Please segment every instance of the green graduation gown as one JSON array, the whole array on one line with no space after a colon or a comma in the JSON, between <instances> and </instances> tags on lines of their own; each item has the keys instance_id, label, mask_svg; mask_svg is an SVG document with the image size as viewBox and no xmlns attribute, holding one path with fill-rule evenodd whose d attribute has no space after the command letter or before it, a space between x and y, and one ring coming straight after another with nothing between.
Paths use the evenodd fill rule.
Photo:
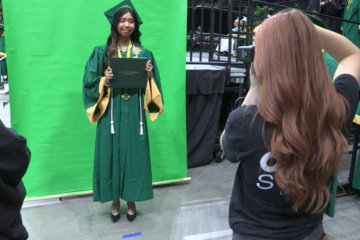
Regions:
<instances>
[{"instance_id":1,"label":"green graduation gown","mask_svg":"<svg viewBox=\"0 0 360 240\"><path fill-rule=\"evenodd\" d=\"M104 64L106 61L106 45L95 47L91 55L86 64L83 82L83 97L85 109L91 123L97 122L93 179L93 200L103 202L111 201L120 198L126 201L135 202L148 200L153 198L151 170L149 146L145 113L144 108L149 114L149 118L154 121L163 110L162 94L159 73L153 54L149 51L142 47L137 48L138 57L145 57L152 61L153 69L152 74L152 78L148 80L148 85L145 91L145 97L141 92L141 101L142 107L141 112L144 124L143 127L143 135L140 135L140 120L139 89L128 89L127 93L131 95L130 99L126 101L121 98L121 94L124 94L124 89L113 89L112 93L113 99L113 108L114 134L111 134L110 126L111 116L111 93L110 89L104 86ZM130 57L135 57L134 47L132 48ZM126 53L121 53L123 58L126 58Z\"/></svg>"},{"instance_id":2,"label":"green graduation gown","mask_svg":"<svg viewBox=\"0 0 360 240\"><path fill-rule=\"evenodd\" d=\"M343 22L342 25L343 35L346 37L358 47L360 48L360 25L355 24L351 23ZM360 22L360 1L358 0L348 0L348 3L344 11L343 19L358 22Z\"/></svg>"},{"instance_id":3,"label":"green graduation gown","mask_svg":"<svg viewBox=\"0 0 360 240\"><path fill-rule=\"evenodd\" d=\"M331 179L330 184L329 182L328 188L332 196L332 198L328 204L325 210L325 214L326 214L330 217L334 217L335 215L336 193L337 195L337 184L335 180L333 179ZM328 72L331 78L332 81L334 76L336 70L338 66L338 64L335 59L332 58L329 54L324 51L323 52L323 56L326 66ZM337 178L337 176L334 177Z\"/></svg>"},{"instance_id":4,"label":"green graduation gown","mask_svg":"<svg viewBox=\"0 0 360 240\"><path fill-rule=\"evenodd\" d=\"M323 56L326 66L326 67L331 78L332 81L335 74L335 72L338 66L338 64L335 59L332 58L329 54L324 51L323 52Z\"/></svg>"}]
</instances>

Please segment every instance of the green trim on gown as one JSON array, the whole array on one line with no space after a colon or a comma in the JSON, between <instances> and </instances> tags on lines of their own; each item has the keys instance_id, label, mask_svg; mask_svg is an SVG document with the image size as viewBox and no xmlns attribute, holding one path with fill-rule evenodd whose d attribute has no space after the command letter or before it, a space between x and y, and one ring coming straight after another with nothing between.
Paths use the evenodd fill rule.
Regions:
<instances>
[{"instance_id":1,"label":"green trim on gown","mask_svg":"<svg viewBox=\"0 0 360 240\"><path fill-rule=\"evenodd\" d=\"M149 146L147 128L145 112L142 107L142 113L144 125L143 136L140 135L140 115L138 89L127 89L128 94L132 95L128 101L124 101L120 95L124 93L124 89L113 89L113 110L115 134L111 134L110 129L111 105L110 101L104 113L98 121L96 133L93 181L93 200L102 202L102 203L115 200L120 198L126 201L135 202L148 200L153 198L151 170ZM83 85L83 94L85 110L89 109L95 105L99 97L99 84L100 80L104 75L104 70L103 65L106 60L105 52L106 50L106 45L95 47L91 55L86 64ZM152 61L153 67L152 75L159 90L162 95L159 73L157 67L154 57L151 52L141 47L137 57L145 57ZM143 91L142 93L141 100L142 105L144 101ZM122 57L126 59L126 53L122 53ZM137 56L132 52L130 57Z\"/></svg>"}]
</instances>

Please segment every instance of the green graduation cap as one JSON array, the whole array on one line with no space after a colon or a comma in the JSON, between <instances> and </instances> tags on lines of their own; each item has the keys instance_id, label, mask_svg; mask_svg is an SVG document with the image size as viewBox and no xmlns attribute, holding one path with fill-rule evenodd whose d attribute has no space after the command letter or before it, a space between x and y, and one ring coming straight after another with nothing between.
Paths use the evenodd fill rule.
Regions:
<instances>
[{"instance_id":1,"label":"green graduation cap","mask_svg":"<svg viewBox=\"0 0 360 240\"><path fill-rule=\"evenodd\" d=\"M303 14L305 14L312 22L314 24L318 26L323 28L328 29L328 27L322 20L307 13L303 12Z\"/></svg>"},{"instance_id":2,"label":"green graduation cap","mask_svg":"<svg viewBox=\"0 0 360 240\"><path fill-rule=\"evenodd\" d=\"M137 16L137 18L140 26L143 23L135 8L131 2L130 0L125 0L108 10L104 13L106 17L110 23L111 25L114 19L114 15L115 17L116 12L122 8L130 8L134 11Z\"/></svg>"},{"instance_id":3,"label":"green graduation cap","mask_svg":"<svg viewBox=\"0 0 360 240\"><path fill-rule=\"evenodd\" d=\"M2 24L0 24L0 29L4 30L4 25Z\"/></svg>"}]
</instances>

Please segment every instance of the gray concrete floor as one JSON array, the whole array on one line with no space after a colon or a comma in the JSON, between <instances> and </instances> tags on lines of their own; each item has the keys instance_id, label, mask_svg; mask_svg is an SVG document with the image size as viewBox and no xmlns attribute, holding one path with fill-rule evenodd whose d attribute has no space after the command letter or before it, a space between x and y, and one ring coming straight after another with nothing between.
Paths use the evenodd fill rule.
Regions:
<instances>
[{"instance_id":1,"label":"gray concrete floor","mask_svg":"<svg viewBox=\"0 0 360 240\"><path fill-rule=\"evenodd\" d=\"M142 235L128 239L159 240L230 240L232 233L228 225L228 207L237 165L226 161L219 163L213 163L209 165L188 170L188 176L192 178L191 183L176 184L154 188L154 199L149 201L137 203L137 219L130 224L126 219L126 203L121 200L121 219L115 224L111 222L109 215L111 203L100 204L92 202L92 196L73 197L63 198L62 202L58 199L25 202L22 211L23 221L30 235L29 240L80 240L85 239L90 240L125 239L127 235L137 233ZM324 226L330 240L338 239L345 240L360 240L360 200L355 196L337 198L335 219L324 216ZM8 95L0 94L0 118L6 126L10 126L10 106L3 107L1 103L8 100ZM347 179L349 164L349 156L345 156L340 172L342 180Z\"/></svg>"},{"instance_id":2,"label":"gray concrete floor","mask_svg":"<svg viewBox=\"0 0 360 240\"><path fill-rule=\"evenodd\" d=\"M115 224L110 221L109 214L111 203L100 204L92 202L91 196L69 198L65 198L61 201L57 200L52 200L25 203L22 212L24 223L30 234L30 240L69 239L122 239L124 235L141 232L142 236L135 237L129 239L164 240L208 240L212 239L231 240L231 231L228 226L228 206L237 164L226 161L188 170L188 175L193 179L190 183L156 187L154 191L154 199L149 201L137 203L138 218L131 224L126 219L126 203L121 200L121 219ZM337 198L336 213L335 218L324 217L324 226L330 240L337 239L348 240L360 239L360 200L354 196Z\"/></svg>"},{"instance_id":3,"label":"gray concrete floor","mask_svg":"<svg viewBox=\"0 0 360 240\"><path fill-rule=\"evenodd\" d=\"M181 240L210 239L231 239L231 232L228 227L227 216L235 165L228 162L220 163L189 170L189 176L193 178L192 183L178 184L154 188L154 200L137 203L137 212L138 216L132 224L126 220L126 202L122 201L120 209L121 217L118 223L112 223L109 217L111 203L93 203L91 196L76 198L66 198L61 201L50 205L34 207L26 207L32 203L25 203L22 212L24 223L30 234L30 239L38 240L47 239L121 239L124 235L141 232L142 236L133 239ZM214 238L210 236L218 236Z\"/></svg>"}]
</instances>

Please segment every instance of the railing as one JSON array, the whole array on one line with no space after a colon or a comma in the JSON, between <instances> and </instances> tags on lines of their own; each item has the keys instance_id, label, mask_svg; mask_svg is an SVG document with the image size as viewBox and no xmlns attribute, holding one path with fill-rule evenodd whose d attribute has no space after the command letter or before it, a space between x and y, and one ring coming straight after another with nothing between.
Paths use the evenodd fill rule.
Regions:
<instances>
[{"instance_id":1,"label":"railing","mask_svg":"<svg viewBox=\"0 0 360 240\"><path fill-rule=\"evenodd\" d=\"M0 64L0 83L4 82L3 81L3 77L5 77L1 75L1 69L2 71L1 66ZM0 58L0 62L4 61L5 59L6 61L6 56L4 56Z\"/></svg>"},{"instance_id":2,"label":"railing","mask_svg":"<svg viewBox=\"0 0 360 240\"><path fill-rule=\"evenodd\" d=\"M255 15L255 5L273 7L272 15L279 11L289 7L298 9L309 14L317 16L323 19L329 19L356 24L360 24L356 22L336 17L313 12L313 10L320 12L321 8L320 4L321 0L270 0L266 1L256 0L250 0L246 1L240 0L229 0L224 7L224 1L219 0L219 5L215 7L214 0L196 0L201 4L196 5L194 0L189 0L191 3L188 13L188 17L190 20L190 25L188 39L188 56L187 64L204 64L209 65L224 66L227 71L227 81L228 83L233 68L241 68L246 69L246 76L244 86L248 85L247 80L248 76L249 64L244 63L231 56L232 47L232 28L233 23L236 18L241 19L245 16L247 20L246 32L237 32L234 38L237 42L241 34L245 36L244 45L251 45L253 41L253 31L256 18L266 18L266 16L261 16ZM216 53L216 49L221 49L222 39L227 38L228 57L220 56L219 52ZM195 31L198 25L202 29L197 34ZM197 36L200 41L195 41ZM195 54L194 50L198 50ZM246 7L246 12L243 11Z\"/></svg>"},{"instance_id":3,"label":"railing","mask_svg":"<svg viewBox=\"0 0 360 240\"><path fill-rule=\"evenodd\" d=\"M1 74L1 63L0 65L0 90L4 90L5 88L4 76L2 75ZM0 62L4 61L5 59L6 61L6 56L4 56L0 58Z\"/></svg>"},{"instance_id":4,"label":"railing","mask_svg":"<svg viewBox=\"0 0 360 240\"><path fill-rule=\"evenodd\" d=\"M196 62L197 64L206 62L206 64L229 65L236 64L236 60L229 55L226 60L218 56L214 58L215 48L221 49L221 43L220 38L228 38L228 48L230 53L232 47L231 42L231 31L233 22L237 18L241 19L242 17L246 16L248 20L247 22L251 29L247 28L247 33L238 32L236 38L243 34L246 36L245 45L250 45L252 42L252 29L254 29L255 18L263 18L267 16L258 16L254 14L255 5L269 6L274 8L274 13L285 8L297 8L305 12L325 19L329 19L357 24L359 23L332 16L312 12L312 10L321 11L320 0L291 0L287 1L281 0L270 0L266 1L250 0L246 1L238 0L229 0L228 5L225 7L222 0L217 8L214 5L214 0L207 0L207 4L211 6L205 6L205 0L201 0L201 5L195 5L195 0L192 0L191 13L188 15L191 20L190 32L188 42L190 44L189 49L190 57L187 63L190 64ZM197 44L199 52L199 60L195 61L193 60L194 48ZM199 34L195 34L196 26L200 26L201 30ZM208 57L204 59L204 50L208 51ZM195 36L199 37L200 41L195 41ZM247 12L242 12L245 7L247 8ZM204 33L204 26L208 32ZM204 40L204 36L208 36L205 42Z\"/></svg>"},{"instance_id":5,"label":"railing","mask_svg":"<svg viewBox=\"0 0 360 240\"><path fill-rule=\"evenodd\" d=\"M188 14L188 16L191 20L190 29L188 29L189 34L188 43L189 55L190 53L188 64L196 63L197 64L224 65L228 67L242 65L235 59L233 59L229 53L226 59L223 58L219 55L214 57L215 49L221 49L221 42L220 38L228 38L227 46L228 52L231 52L232 47L231 34L232 24L236 18L242 19L245 16L248 20L247 33L238 32L236 37L238 40L240 35L245 35L245 45L251 45L253 37L252 30L254 27L255 18L264 18L265 16L254 15L255 3L262 5L275 6L274 12L276 12L280 9L291 7L306 10L320 10L320 0L291 0L287 1L281 0L257 1L251 0L246 1L240 0L229 0L227 5L224 7L224 1L219 0L219 6L215 7L214 4L215 0L206 0L206 4L211 6L205 5L205 0L198 1L192 0L189 6L191 10ZM199 56L198 61L193 59L195 49L200 52L196 54ZM197 35L195 32L198 25L202 29ZM204 58L204 50L209 52L207 58ZM195 40L196 35L199 39L199 42ZM196 6L196 2L200 2L202 3ZM243 13L243 11L246 6L247 11ZM205 36L209 36L204 42ZM205 27L208 32L203 31ZM228 33L228 35L223 33Z\"/></svg>"}]
</instances>

